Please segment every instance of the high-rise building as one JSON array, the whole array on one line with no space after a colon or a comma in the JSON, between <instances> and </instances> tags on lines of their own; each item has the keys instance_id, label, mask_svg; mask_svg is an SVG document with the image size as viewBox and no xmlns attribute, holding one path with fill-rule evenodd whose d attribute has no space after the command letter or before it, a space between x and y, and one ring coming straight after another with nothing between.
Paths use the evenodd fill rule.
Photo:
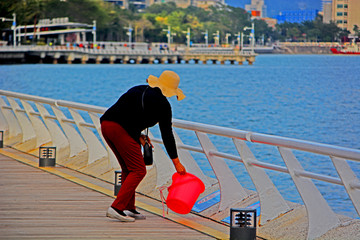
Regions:
<instances>
[{"instance_id":1,"label":"high-rise building","mask_svg":"<svg viewBox=\"0 0 360 240\"><path fill-rule=\"evenodd\" d=\"M267 17L267 7L264 2L264 0L251 0L251 4L246 4L245 6L245 10L249 12L252 16L257 17L263 18Z\"/></svg>"},{"instance_id":2,"label":"high-rise building","mask_svg":"<svg viewBox=\"0 0 360 240\"><path fill-rule=\"evenodd\" d=\"M332 21L334 21L337 25L339 27L343 29L346 29L352 33L354 33L353 29L356 24L359 28L360 26L360 1L358 0L333 0L332 3Z\"/></svg>"},{"instance_id":3,"label":"high-rise building","mask_svg":"<svg viewBox=\"0 0 360 240\"><path fill-rule=\"evenodd\" d=\"M278 21L279 24L286 22L293 23L300 23L306 21L314 21L319 11L317 10L288 10L286 11L282 11L279 15L275 17Z\"/></svg>"},{"instance_id":4,"label":"high-rise building","mask_svg":"<svg viewBox=\"0 0 360 240\"><path fill-rule=\"evenodd\" d=\"M322 3L323 20L324 23L330 23L332 16L332 0L323 0Z\"/></svg>"}]
</instances>

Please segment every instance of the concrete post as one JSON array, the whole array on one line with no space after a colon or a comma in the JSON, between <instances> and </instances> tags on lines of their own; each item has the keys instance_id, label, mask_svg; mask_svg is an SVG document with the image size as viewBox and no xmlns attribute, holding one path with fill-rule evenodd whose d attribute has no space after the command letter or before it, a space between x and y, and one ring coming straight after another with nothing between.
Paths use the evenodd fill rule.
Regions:
<instances>
[{"instance_id":1,"label":"concrete post","mask_svg":"<svg viewBox=\"0 0 360 240\"><path fill-rule=\"evenodd\" d=\"M96 60L96 64L100 64L103 59L103 57L101 56L97 56Z\"/></svg>"},{"instance_id":2,"label":"concrete post","mask_svg":"<svg viewBox=\"0 0 360 240\"><path fill-rule=\"evenodd\" d=\"M114 56L110 56L109 60L110 64L114 64L114 63L116 59L116 57Z\"/></svg>"}]
</instances>

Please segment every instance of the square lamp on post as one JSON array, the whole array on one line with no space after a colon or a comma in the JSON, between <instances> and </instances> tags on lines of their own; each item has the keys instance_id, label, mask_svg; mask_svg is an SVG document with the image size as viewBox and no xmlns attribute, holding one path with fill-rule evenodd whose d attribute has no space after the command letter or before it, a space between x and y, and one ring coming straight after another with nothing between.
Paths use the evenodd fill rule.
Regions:
<instances>
[{"instance_id":1,"label":"square lamp on post","mask_svg":"<svg viewBox=\"0 0 360 240\"><path fill-rule=\"evenodd\" d=\"M122 180L121 181L122 175L122 171L120 170L116 170L115 173L115 177L114 192L114 196L118 196L117 195L120 189Z\"/></svg>"},{"instance_id":2,"label":"square lamp on post","mask_svg":"<svg viewBox=\"0 0 360 240\"><path fill-rule=\"evenodd\" d=\"M230 212L230 240L255 240L256 238L256 209L232 209L231 207Z\"/></svg>"},{"instance_id":3,"label":"square lamp on post","mask_svg":"<svg viewBox=\"0 0 360 240\"><path fill-rule=\"evenodd\" d=\"M0 131L0 148L3 148L3 141L4 135L4 131Z\"/></svg>"},{"instance_id":4,"label":"square lamp on post","mask_svg":"<svg viewBox=\"0 0 360 240\"><path fill-rule=\"evenodd\" d=\"M54 167L56 162L56 147L40 147L39 150L39 167Z\"/></svg>"}]
</instances>

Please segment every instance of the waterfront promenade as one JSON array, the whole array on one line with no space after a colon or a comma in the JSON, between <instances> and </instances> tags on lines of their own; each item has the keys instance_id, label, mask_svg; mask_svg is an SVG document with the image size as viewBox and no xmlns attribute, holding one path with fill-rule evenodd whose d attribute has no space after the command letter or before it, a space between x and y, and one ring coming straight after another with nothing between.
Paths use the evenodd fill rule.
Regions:
<instances>
[{"instance_id":1,"label":"waterfront promenade","mask_svg":"<svg viewBox=\"0 0 360 240\"><path fill-rule=\"evenodd\" d=\"M229 231L227 221L231 208L245 208L256 207L260 214L258 218L258 235L264 239L360 239L359 220L335 214L311 179L338 185L343 185L355 208L359 209L359 195L360 182L347 162L351 161L355 162L360 161L360 150L352 149L288 138L174 119L173 126L175 130L185 130L195 133L201 146L184 144L177 134L175 135L179 154L189 172L193 173L205 182L206 190L199 198L198 207L189 215L180 215L170 212L165 218L179 223L206 235L221 239L227 239ZM106 111L103 107L41 97L1 90L0 107L0 124L3 131L5 149L0 149L1 154L31 166L38 168L38 159L39 147L56 146L56 167L41 169L110 197L110 203L113 196L114 170L119 170L116 159L101 142L100 133L99 115ZM154 145L154 165L148 168L147 175L137 190L141 193L136 204L140 209L161 217L163 213L158 187L168 185L173 172L171 162L167 157L161 146L162 141L149 133ZM331 177L305 170L291 150L302 151L313 154L312 162L322 166L317 159L319 154L328 156L340 178ZM263 169L289 174L288 185L295 184L299 193L304 201L304 205L286 201ZM247 144L264 144L277 147L286 167L257 160ZM232 141L239 155L232 155L223 151L223 147L216 148L208 136L220 136ZM210 178L206 176L190 153L190 151L204 154L211 165L216 178ZM224 159L243 163L248 172L241 173L243 177L238 180ZM256 192L245 188L241 184L246 173L250 176L256 188ZM22 184L7 182L0 187L7 189L21 188ZM50 184L47 180L39 180L30 186L43 195L40 184L44 181ZM23 193L20 192L7 202L16 203ZM41 207L32 213L36 216L43 213ZM31 172L28 176L19 174L26 179L33 177ZM15 216L21 219L17 214L11 213L6 216ZM69 203L75 200L61 199ZM160 222L157 229L162 230ZM206 206L200 207L203 202ZM70 114L64 115L68 110ZM334 186L329 191L334 191ZM22 183L26 180L18 180ZM5 209L5 213L11 210Z\"/></svg>"},{"instance_id":2,"label":"waterfront promenade","mask_svg":"<svg viewBox=\"0 0 360 240\"><path fill-rule=\"evenodd\" d=\"M161 64L168 63L172 64L184 62L188 63L193 60L195 63L204 62L208 62L224 64L227 60L232 64L236 63L241 65L246 61L251 65L255 60L256 54L251 51L241 51L230 48L213 48L197 49L175 50L177 51L153 49L152 50L124 49L92 49L77 47L53 46L25 46L7 47L0 47L0 63L65 63L69 64L76 63L93 63L97 64L104 63L114 64L143 63L150 64L157 63Z\"/></svg>"},{"instance_id":3,"label":"waterfront promenade","mask_svg":"<svg viewBox=\"0 0 360 240\"><path fill-rule=\"evenodd\" d=\"M221 239L228 238L229 227L193 214L183 215L177 215L170 213L163 219L161 202L139 195L137 197L137 205L140 212L147 216L147 220L139 220L133 223L124 223L105 217L105 212L113 200L113 185L103 181L63 167L57 166L53 168L38 168L38 158L10 148L0 149L0 239L109 239Z\"/></svg>"},{"instance_id":4,"label":"waterfront promenade","mask_svg":"<svg viewBox=\"0 0 360 240\"><path fill-rule=\"evenodd\" d=\"M146 216L147 220L139 220L132 223L124 223L105 217L106 208L113 202L113 185L107 182L61 166L42 168L38 168L38 158L11 148L6 147L0 150L0 239L147 239L229 239L229 227L216 221L192 213L185 215L179 215L171 212L162 217L162 206L160 202L137 193L137 209ZM358 239L359 232L356 225L350 226L354 223L345 219L345 224L335 231L331 231L318 239ZM269 231L278 231L278 238L268 238L258 237L255 239L289 239L288 230L293 231L299 221L294 224L292 219L286 219L269 226ZM293 232L293 239L305 239L299 228L299 232ZM302 214L296 213L297 218L302 218ZM301 224L307 224L301 220Z\"/></svg>"}]
</instances>

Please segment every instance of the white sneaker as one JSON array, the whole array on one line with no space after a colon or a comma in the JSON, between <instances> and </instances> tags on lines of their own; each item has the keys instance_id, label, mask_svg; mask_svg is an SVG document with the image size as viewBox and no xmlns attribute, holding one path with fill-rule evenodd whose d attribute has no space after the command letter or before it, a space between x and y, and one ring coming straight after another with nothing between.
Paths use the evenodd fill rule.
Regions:
<instances>
[{"instance_id":1,"label":"white sneaker","mask_svg":"<svg viewBox=\"0 0 360 240\"><path fill-rule=\"evenodd\" d=\"M126 215L136 219L137 220L141 220L146 219L146 216L140 213L134 213L128 210L124 210L124 212Z\"/></svg>"},{"instance_id":2,"label":"white sneaker","mask_svg":"<svg viewBox=\"0 0 360 240\"><path fill-rule=\"evenodd\" d=\"M123 216L118 213L111 207L109 207L106 214L107 217L117 219L123 222L134 222L135 220L135 218L128 216Z\"/></svg>"}]
</instances>

